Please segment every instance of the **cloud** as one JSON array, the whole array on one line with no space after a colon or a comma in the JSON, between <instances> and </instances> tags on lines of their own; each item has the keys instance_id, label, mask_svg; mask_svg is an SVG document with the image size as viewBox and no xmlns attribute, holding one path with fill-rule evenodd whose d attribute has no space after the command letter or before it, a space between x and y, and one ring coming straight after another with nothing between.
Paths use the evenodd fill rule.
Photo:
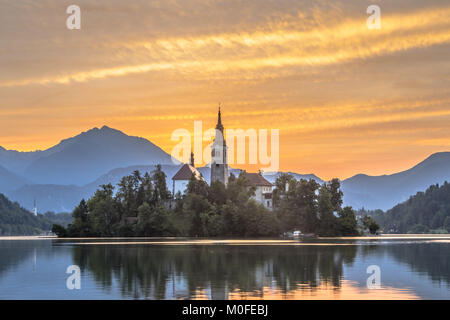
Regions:
<instances>
[{"instance_id":1,"label":"cloud","mask_svg":"<svg viewBox=\"0 0 450 320\"><path fill-rule=\"evenodd\" d=\"M61 75L50 75L43 77L36 77L0 82L0 87L8 87L32 85L64 84L153 72L169 72L188 75L193 78L205 79L218 74L225 78L244 73L258 73L255 77L270 76L295 72L295 67L325 66L360 59L366 59L416 48L421 48L450 43L450 8L421 10L411 13L383 17L381 30L368 30L362 18L344 21L336 25L323 24L315 28L304 31L293 31L291 25L289 30L277 29L277 30L210 35L204 37L160 39L148 42L138 42L124 43L119 49L126 49L129 55L147 58L148 62L134 65L121 65L84 71L77 71ZM259 74L259 71L269 72L264 75Z\"/></svg>"}]
</instances>

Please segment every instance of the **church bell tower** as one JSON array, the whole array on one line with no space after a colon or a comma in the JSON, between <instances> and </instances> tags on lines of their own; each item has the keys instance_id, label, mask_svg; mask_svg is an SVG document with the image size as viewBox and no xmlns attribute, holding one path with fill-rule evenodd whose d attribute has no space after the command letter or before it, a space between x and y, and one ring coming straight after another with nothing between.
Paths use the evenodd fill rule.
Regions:
<instances>
[{"instance_id":1,"label":"church bell tower","mask_svg":"<svg viewBox=\"0 0 450 320\"><path fill-rule=\"evenodd\" d=\"M211 147L211 183L218 180L222 182L226 186L228 182L228 174L227 153L227 149L226 142L224 136L224 128L222 124L221 117L221 111L219 105L218 117L218 121L216 127L215 139Z\"/></svg>"}]
</instances>

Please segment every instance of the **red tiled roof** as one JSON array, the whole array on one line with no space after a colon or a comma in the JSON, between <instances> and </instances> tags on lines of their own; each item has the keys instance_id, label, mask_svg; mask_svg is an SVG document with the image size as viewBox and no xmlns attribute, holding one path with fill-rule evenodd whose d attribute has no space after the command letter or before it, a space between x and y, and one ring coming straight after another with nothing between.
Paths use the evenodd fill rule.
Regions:
<instances>
[{"instance_id":1,"label":"red tiled roof","mask_svg":"<svg viewBox=\"0 0 450 320\"><path fill-rule=\"evenodd\" d=\"M197 179L201 180L204 180L202 176L198 170L194 167L188 164L184 164L180 169L172 178L172 180L190 180L193 174Z\"/></svg>"},{"instance_id":2,"label":"red tiled roof","mask_svg":"<svg viewBox=\"0 0 450 320\"><path fill-rule=\"evenodd\" d=\"M264 178L261 174L257 173L251 173L243 172L244 177L248 180L250 186L256 186L254 187L260 186L264 186L271 187L272 185L269 181Z\"/></svg>"}]
</instances>

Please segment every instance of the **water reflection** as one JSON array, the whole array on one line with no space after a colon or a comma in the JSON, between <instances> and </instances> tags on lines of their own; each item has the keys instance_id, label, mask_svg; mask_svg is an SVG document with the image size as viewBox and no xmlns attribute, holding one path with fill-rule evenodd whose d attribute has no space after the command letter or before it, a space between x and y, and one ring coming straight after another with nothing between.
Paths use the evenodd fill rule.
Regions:
<instances>
[{"instance_id":1,"label":"water reflection","mask_svg":"<svg viewBox=\"0 0 450 320\"><path fill-rule=\"evenodd\" d=\"M111 298L144 299L403 299L429 298L450 299L450 243L433 241L327 241L313 243L229 242L183 240L183 244L179 243L131 241L122 242L75 240L66 241L49 240L45 241L0 241L0 298L37 299L100 299ZM79 265L83 274L82 288L79 292L67 290L64 285L67 277L65 270L69 264ZM366 285L367 276L366 267L372 264L380 265L382 272L382 290L367 290Z\"/></svg>"},{"instance_id":2,"label":"water reflection","mask_svg":"<svg viewBox=\"0 0 450 320\"><path fill-rule=\"evenodd\" d=\"M105 290L109 290L116 280L121 289L121 293L126 297L153 299L299 299L311 298L328 299L341 298L345 299L364 298L418 298L411 290L385 287L380 291L367 290L360 283L345 281L343 275L343 266L352 266L358 253L362 256L389 254L402 261L408 258L407 263L416 265L415 261L420 260L423 267L428 267L430 263L417 258L420 253L426 258L434 257L437 266L448 262L448 256L438 255L440 248L412 248L403 246L351 245L262 246L216 245L192 245L180 246L144 245L137 243L116 246L92 245L80 245L73 248L73 261L83 269L92 272L94 278ZM448 282L448 273L443 277L434 272L432 267L431 273Z\"/></svg>"}]
</instances>

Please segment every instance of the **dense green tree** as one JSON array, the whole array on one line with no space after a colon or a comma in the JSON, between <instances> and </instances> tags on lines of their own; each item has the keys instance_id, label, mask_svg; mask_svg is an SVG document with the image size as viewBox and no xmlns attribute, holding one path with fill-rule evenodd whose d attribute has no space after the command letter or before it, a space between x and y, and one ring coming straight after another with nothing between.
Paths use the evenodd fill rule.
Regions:
<instances>
[{"instance_id":1,"label":"dense green tree","mask_svg":"<svg viewBox=\"0 0 450 320\"><path fill-rule=\"evenodd\" d=\"M445 230L447 230L450 234L450 216L447 216L444 221L444 222L443 226Z\"/></svg>"},{"instance_id":2,"label":"dense green tree","mask_svg":"<svg viewBox=\"0 0 450 320\"><path fill-rule=\"evenodd\" d=\"M120 217L117 208L115 199L113 197L113 193L114 187L110 184L105 185L101 185L101 189L97 190L92 198L87 201L87 205L89 212L89 219L91 223L91 228L94 235L102 236L106 236L106 237L114 235L113 231L116 224L120 222Z\"/></svg>"},{"instance_id":3,"label":"dense green tree","mask_svg":"<svg viewBox=\"0 0 450 320\"><path fill-rule=\"evenodd\" d=\"M139 200L143 201L142 196L143 196L140 187L141 180L141 176L139 171L134 171L132 175L126 176L122 178L118 185L118 191L116 195L116 200L119 205L118 209L119 211L118 213L120 217L125 216L133 217L137 217L137 210L140 205Z\"/></svg>"},{"instance_id":4,"label":"dense green tree","mask_svg":"<svg viewBox=\"0 0 450 320\"><path fill-rule=\"evenodd\" d=\"M171 197L170 191L168 189L166 183L166 175L162 169L161 165L157 165L155 170L152 174L151 178L153 182L154 189L153 190L153 200L152 204L154 205L162 203L169 200Z\"/></svg>"},{"instance_id":5,"label":"dense green tree","mask_svg":"<svg viewBox=\"0 0 450 320\"><path fill-rule=\"evenodd\" d=\"M330 182L325 184L331 196L331 203L335 212L336 212L340 211L343 203L343 193L340 188L340 183L339 179L335 178L330 181Z\"/></svg>"},{"instance_id":6,"label":"dense green tree","mask_svg":"<svg viewBox=\"0 0 450 320\"><path fill-rule=\"evenodd\" d=\"M334 214L335 209L335 205L333 202L333 197L326 184L325 184L319 189L318 204L318 211L320 223L319 224L319 235L324 236L334 236L339 235L339 229L336 216Z\"/></svg>"},{"instance_id":7,"label":"dense green tree","mask_svg":"<svg viewBox=\"0 0 450 320\"><path fill-rule=\"evenodd\" d=\"M226 190L225 186L222 182L218 181L214 181L209 188L208 193L208 200L212 203L218 205L224 205L226 202L228 198L227 190Z\"/></svg>"},{"instance_id":8,"label":"dense green tree","mask_svg":"<svg viewBox=\"0 0 450 320\"><path fill-rule=\"evenodd\" d=\"M328 236L339 235L355 235L356 216L351 208L341 208L342 198L339 181L335 179L322 185L313 180L296 180L288 175L280 175L275 184L274 197L275 210L269 210L254 200L255 188L250 186L244 174L240 174L238 178L231 174L227 187L217 180L209 186L205 181L199 180L192 176L188 184L185 194L171 195L166 186L166 177L160 165L154 172L141 175L139 171L135 171L130 175L122 178L118 185L118 191L114 195L114 187L110 184L101 186L87 202L82 200L72 213L74 221L67 229L66 235L83 236L164 236L168 235L202 237L230 236L235 237L260 237L277 236L282 232L296 230ZM59 234L63 235L64 231L58 229Z\"/></svg>"},{"instance_id":9,"label":"dense green tree","mask_svg":"<svg viewBox=\"0 0 450 320\"><path fill-rule=\"evenodd\" d=\"M380 228L380 227L376 221L370 216L364 216L361 220L362 224L364 229L369 231L372 234L376 234L376 233Z\"/></svg>"},{"instance_id":10,"label":"dense green tree","mask_svg":"<svg viewBox=\"0 0 450 320\"><path fill-rule=\"evenodd\" d=\"M349 208L348 206L339 211L338 225L339 223L340 233L342 235L351 236L355 236L359 234L357 226L357 222L354 210L350 207Z\"/></svg>"},{"instance_id":11,"label":"dense green tree","mask_svg":"<svg viewBox=\"0 0 450 320\"><path fill-rule=\"evenodd\" d=\"M52 230L51 231L59 237L65 237L67 236L67 232L65 228L62 226L57 224L53 224L52 226Z\"/></svg>"},{"instance_id":12,"label":"dense green tree","mask_svg":"<svg viewBox=\"0 0 450 320\"><path fill-rule=\"evenodd\" d=\"M88 211L88 207L86 202L83 198L79 204L74 210L72 214L73 218L73 223L68 226L67 235L70 236L78 236L83 237L90 236L92 232L89 219Z\"/></svg>"},{"instance_id":13,"label":"dense green tree","mask_svg":"<svg viewBox=\"0 0 450 320\"><path fill-rule=\"evenodd\" d=\"M329 182L321 185L313 180L296 180L290 175L282 174L277 179L275 183L274 198L274 205L280 221L280 227L283 232L296 230L300 230L306 233L313 233L324 236L349 235L353 235L358 234L356 227L356 219L354 211L350 207L342 209L342 200L343 194L340 188L340 183L338 179L334 179Z\"/></svg>"},{"instance_id":14,"label":"dense green tree","mask_svg":"<svg viewBox=\"0 0 450 320\"><path fill-rule=\"evenodd\" d=\"M160 206L153 208L145 201L138 209L138 219L137 223L138 233L141 236L164 236L169 234L168 215L164 207Z\"/></svg>"}]
</instances>

